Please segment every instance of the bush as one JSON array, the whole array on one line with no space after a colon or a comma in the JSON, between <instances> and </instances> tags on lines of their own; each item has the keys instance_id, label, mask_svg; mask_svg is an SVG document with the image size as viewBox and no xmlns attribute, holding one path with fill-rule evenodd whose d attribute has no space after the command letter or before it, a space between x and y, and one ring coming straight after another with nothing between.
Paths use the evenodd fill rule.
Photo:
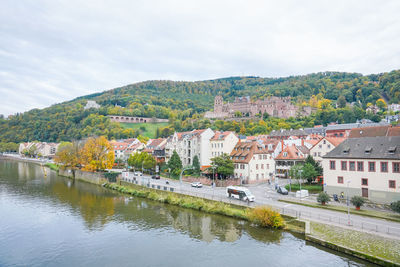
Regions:
<instances>
[{"instance_id":1,"label":"bush","mask_svg":"<svg viewBox=\"0 0 400 267\"><path fill-rule=\"evenodd\" d=\"M284 221L280 214L276 211L266 206L260 206L250 210L248 210L248 212L247 216L250 221L260 226L264 227L268 227L276 229L279 229L284 227Z\"/></svg>"},{"instance_id":2,"label":"bush","mask_svg":"<svg viewBox=\"0 0 400 267\"><path fill-rule=\"evenodd\" d=\"M390 204L390 208L394 211L398 213L400 213L400 199L399 201L393 202Z\"/></svg>"},{"instance_id":3,"label":"bush","mask_svg":"<svg viewBox=\"0 0 400 267\"><path fill-rule=\"evenodd\" d=\"M350 201L355 207L359 207L363 206L364 202L365 204L365 199L363 197L359 196L353 196Z\"/></svg>"},{"instance_id":4,"label":"bush","mask_svg":"<svg viewBox=\"0 0 400 267\"><path fill-rule=\"evenodd\" d=\"M325 192L321 192L321 194L320 192L317 198L317 201L322 204L327 203L331 200L330 196L326 193Z\"/></svg>"}]
</instances>

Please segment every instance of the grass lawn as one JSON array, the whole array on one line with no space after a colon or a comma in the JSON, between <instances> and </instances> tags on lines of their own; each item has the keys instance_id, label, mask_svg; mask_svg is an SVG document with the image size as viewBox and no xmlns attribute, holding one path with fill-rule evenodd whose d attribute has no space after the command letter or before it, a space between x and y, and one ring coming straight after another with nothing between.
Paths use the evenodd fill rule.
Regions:
<instances>
[{"instance_id":1,"label":"grass lawn","mask_svg":"<svg viewBox=\"0 0 400 267\"><path fill-rule=\"evenodd\" d=\"M311 193L318 193L322 191L323 189L322 185L318 185L312 184L313 185L307 184L302 184L301 187L301 189L310 191L308 192ZM291 184L291 190L294 191L300 190L300 185L296 183L297 184ZM289 184L284 187L289 191Z\"/></svg>"},{"instance_id":2,"label":"grass lawn","mask_svg":"<svg viewBox=\"0 0 400 267\"><path fill-rule=\"evenodd\" d=\"M156 132L157 128L164 127L168 125L168 123L167 122L163 122L161 123L120 123L121 126L126 129L126 128L130 128L136 131L139 131L142 136L144 136L154 139L152 138L156 138ZM144 129L139 129L142 128Z\"/></svg>"},{"instance_id":3,"label":"grass lawn","mask_svg":"<svg viewBox=\"0 0 400 267\"><path fill-rule=\"evenodd\" d=\"M400 241L398 240L390 239L357 231L345 229L339 227L312 222L310 221L311 235L326 241L332 243L356 250L363 253L392 261L396 263L400 263Z\"/></svg>"},{"instance_id":4,"label":"grass lawn","mask_svg":"<svg viewBox=\"0 0 400 267\"><path fill-rule=\"evenodd\" d=\"M363 210L365 209L357 210L356 209L351 207L350 209L350 213L352 214L359 215L363 216L389 220L391 221L400 222L400 214L397 214L386 212L371 210ZM311 207L332 210L347 213L347 206L323 205L312 202L303 201L301 202L289 200L284 200L282 199L278 201L287 203L296 204Z\"/></svg>"}]
</instances>

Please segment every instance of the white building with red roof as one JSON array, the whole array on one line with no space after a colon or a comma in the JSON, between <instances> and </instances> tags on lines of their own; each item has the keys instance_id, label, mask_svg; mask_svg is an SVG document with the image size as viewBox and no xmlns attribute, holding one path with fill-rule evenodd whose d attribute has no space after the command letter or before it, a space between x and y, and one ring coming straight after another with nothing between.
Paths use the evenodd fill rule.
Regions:
<instances>
[{"instance_id":1,"label":"white building with red roof","mask_svg":"<svg viewBox=\"0 0 400 267\"><path fill-rule=\"evenodd\" d=\"M220 156L224 154L226 154L230 155L230 154L239 140L239 139L234 132L230 131L220 132L221 131L216 131L214 135L210 140L210 145L211 157L215 157Z\"/></svg>"},{"instance_id":2,"label":"white building with red roof","mask_svg":"<svg viewBox=\"0 0 400 267\"><path fill-rule=\"evenodd\" d=\"M324 137L313 146L310 150L310 154L314 159L315 160L321 163L322 161L322 157L324 156L335 148L347 138L339 137Z\"/></svg>"},{"instance_id":3,"label":"white building with red roof","mask_svg":"<svg viewBox=\"0 0 400 267\"><path fill-rule=\"evenodd\" d=\"M275 169L275 162L269 150L265 146L254 140L255 141L242 142L238 142L232 151L230 155L234 163L234 177L240 179L242 183L253 183L264 182L272 179Z\"/></svg>"},{"instance_id":4,"label":"white building with red roof","mask_svg":"<svg viewBox=\"0 0 400 267\"><path fill-rule=\"evenodd\" d=\"M285 147L275 159L275 166L276 168L275 175L280 178L288 178L289 176L289 171L291 167L298 164L302 164L304 163L306 158L309 154L310 153L309 149L305 146L297 146L294 144Z\"/></svg>"}]
</instances>

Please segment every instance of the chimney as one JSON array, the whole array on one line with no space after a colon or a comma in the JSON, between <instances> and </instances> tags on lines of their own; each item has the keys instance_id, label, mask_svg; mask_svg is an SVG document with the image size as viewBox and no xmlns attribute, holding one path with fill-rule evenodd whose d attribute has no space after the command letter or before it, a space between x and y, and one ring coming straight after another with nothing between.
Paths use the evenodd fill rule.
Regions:
<instances>
[{"instance_id":1,"label":"chimney","mask_svg":"<svg viewBox=\"0 0 400 267\"><path fill-rule=\"evenodd\" d=\"M301 139L301 146L304 146L304 139Z\"/></svg>"}]
</instances>

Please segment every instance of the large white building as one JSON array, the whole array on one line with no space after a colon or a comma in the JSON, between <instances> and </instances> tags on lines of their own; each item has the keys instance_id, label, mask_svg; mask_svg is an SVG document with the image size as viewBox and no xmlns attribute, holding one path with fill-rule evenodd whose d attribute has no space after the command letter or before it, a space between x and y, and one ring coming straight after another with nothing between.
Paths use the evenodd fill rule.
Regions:
<instances>
[{"instance_id":1,"label":"large white building","mask_svg":"<svg viewBox=\"0 0 400 267\"><path fill-rule=\"evenodd\" d=\"M234 177L240 179L242 183L256 183L270 180L271 181L273 177L275 168L275 162L272 156L268 150L265 146L260 144L254 140L255 141L243 142L238 142L235 147L231 153L231 158L234 163Z\"/></svg>"},{"instance_id":2,"label":"large white building","mask_svg":"<svg viewBox=\"0 0 400 267\"><path fill-rule=\"evenodd\" d=\"M166 159L167 163L175 150L177 152L182 162L182 166L188 166L193 164L193 158L197 155L199 159L200 166L209 166L211 162L210 139L214 136L214 132L209 128L207 129L199 130L195 130L188 132L175 132L173 136L168 139L165 149Z\"/></svg>"},{"instance_id":3,"label":"large white building","mask_svg":"<svg viewBox=\"0 0 400 267\"><path fill-rule=\"evenodd\" d=\"M364 197L379 203L389 203L400 199L400 136L380 136L376 137L352 138L344 141L337 147L323 157L322 165L324 170L324 181L325 185L324 190L329 194L341 194L341 192L351 197L355 195Z\"/></svg>"},{"instance_id":4,"label":"large white building","mask_svg":"<svg viewBox=\"0 0 400 267\"><path fill-rule=\"evenodd\" d=\"M33 153L35 156L42 157L49 157L51 158L55 156L59 143L36 142L35 142L28 142L24 143L19 144L19 154L22 155L29 151Z\"/></svg>"},{"instance_id":5,"label":"large white building","mask_svg":"<svg viewBox=\"0 0 400 267\"><path fill-rule=\"evenodd\" d=\"M234 132L229 131L223 132L218 132L218 130L210 140L210 145L211 157L215 157L220 156L224 154L226 154L230 155L230 154L239 140L239 139Z\"/></svg>"}]
</instances>

